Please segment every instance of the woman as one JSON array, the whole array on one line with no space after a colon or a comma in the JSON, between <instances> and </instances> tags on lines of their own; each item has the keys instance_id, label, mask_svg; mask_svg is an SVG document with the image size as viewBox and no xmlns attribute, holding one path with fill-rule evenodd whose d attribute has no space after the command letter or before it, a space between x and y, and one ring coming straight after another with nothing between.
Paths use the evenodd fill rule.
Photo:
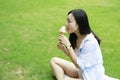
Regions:
<instances>
[{"instance_id":1,"label":"woman","mask_svg":"<svg viewBox=\"0 0 120 80\"><path fill-rule=\"evenodd\" d=\"M81 9L76 9L69 12L68 13L66 25L66 31L70 34L69 41L68 39L64 34L60 34L59 39L59 41L57 45L59 49L63 50L66 55L71 59L71 62L68 61L57 57L52 58L50 62L51 67L57 80L104 80L104 72L103 61L101 51L99 46L100 42L100 40L92 31L89 25L88 19L87 15L85 11Z\"/></svg>"}]
</instances>

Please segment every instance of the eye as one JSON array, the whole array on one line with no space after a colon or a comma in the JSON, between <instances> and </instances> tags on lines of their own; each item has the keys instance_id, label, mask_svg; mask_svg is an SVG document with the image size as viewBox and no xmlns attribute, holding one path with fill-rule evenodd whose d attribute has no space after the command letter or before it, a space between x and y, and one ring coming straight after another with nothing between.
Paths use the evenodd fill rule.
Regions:
<instances>
[{"instance_id":1,"label":"eye","mask_svg":"<svg viewBox=\"0 0 120 80\"><path fill-rule=\"evenodd\" d=\"M68 23L71 23L72 21L68 19L68 21L67 19Z\"/></svg>"},{"instance_id":2,"label":"eye","mask_svg":"<svg viewBox=\"0 0 120 80\"><path fill-rule=\"evenodd\" d=\"M69 18L67 18L67 22L70 23L73 21Z\"/></svg>"}]
</instances>

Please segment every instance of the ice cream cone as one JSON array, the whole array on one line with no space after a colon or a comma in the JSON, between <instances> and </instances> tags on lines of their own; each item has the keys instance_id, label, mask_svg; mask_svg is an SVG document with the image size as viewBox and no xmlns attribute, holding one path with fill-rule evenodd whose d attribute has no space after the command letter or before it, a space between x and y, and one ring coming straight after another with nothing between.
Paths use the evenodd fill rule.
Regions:
<instances>
[{"instance_id":1,"label":"ice cream cone","mask_svg":"<svg viewBox=\"0 0 120 80\"><path fill-rule=\"evenodd\" d=\"M66 32L65 26L62 26L59 30L60 34L65 34Z\"/></svg>"}]
</instances>

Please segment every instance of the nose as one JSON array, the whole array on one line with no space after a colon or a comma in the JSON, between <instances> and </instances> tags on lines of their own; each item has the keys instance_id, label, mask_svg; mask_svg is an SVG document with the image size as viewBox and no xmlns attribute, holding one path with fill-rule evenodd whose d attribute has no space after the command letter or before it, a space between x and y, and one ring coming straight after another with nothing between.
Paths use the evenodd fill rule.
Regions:
<instances>
[{"instance_id":1,"label":"nose","mask_svg":"<svg viewBox=\"0 0 120 80\"><path fill-rule=\"evenodd\" d=\"M65 26L67 27L68 26L68 22L67 21Z\"/></svg>"}]
</instances>

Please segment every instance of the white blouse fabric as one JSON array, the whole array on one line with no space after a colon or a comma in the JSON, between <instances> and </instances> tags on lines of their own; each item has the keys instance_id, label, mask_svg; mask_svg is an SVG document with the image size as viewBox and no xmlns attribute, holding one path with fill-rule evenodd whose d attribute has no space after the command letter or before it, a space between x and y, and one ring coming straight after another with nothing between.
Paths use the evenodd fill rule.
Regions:
<instances>
[{"instance_id":1,"label":"white blouse fabric","mask_svg":"<svg viewBox=\"0 0 120 80\"><path fill-rule=\"evenodd\" d=\"M77 60L77 64L78 64L82 71L82 75L84 80L104 80L104 72L103 61L101 51L99 45L97 41L92 33L91 33L89 34L88 34L82 42L79 49L77 56L78 56Z\"/></svg>"},{"instance_id":2,"label":"white blouse fabric","mask_svg":"<svg viewBox=\"0 0 120 80\"><path fill-rule=\"evenodd\" d=\"M97 41L92 33L91 33L89 34L88 34L82 42L78 50L76 50L78 58L77 56L77 63L79 66L82 72L82 74L83 80L118 80L120 79L113 78L106 75L105 75L104 71L105 73L103 65L103 60L101 50L99 45Z\"/></svg>"}]
</instances>

